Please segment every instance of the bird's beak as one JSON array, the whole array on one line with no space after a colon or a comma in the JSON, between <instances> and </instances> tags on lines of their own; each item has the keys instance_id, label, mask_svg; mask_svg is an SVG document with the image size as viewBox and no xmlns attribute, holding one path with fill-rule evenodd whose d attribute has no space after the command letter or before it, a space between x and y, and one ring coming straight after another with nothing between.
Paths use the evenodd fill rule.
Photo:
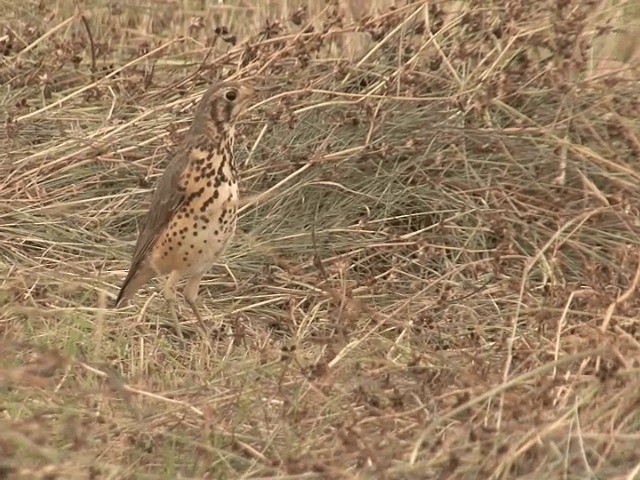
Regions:
<instances>
[{"instance_id":1,"label":"bird's beak","mask_svg":"<svg viewBox=\"0 0 640 480\"><path fill-rule=\"evenodd\" d=\"M239 90L240 97L240 101L244 106L248 100L254 96L256 92L255 88L250 83L246 82L241 84Z\"/></svg>"},{"instance_id":2,"label":"bird's beak","mask_svg":"<svg viewBox=\"0 0 640 480\"><path fill-rule=\"evenodd\" d=\"M242 93L246 96L250 96L254 94L256 92L256 88L252 83L248 82L243 82L240 89Z\"/></svg>"}]
</instances>

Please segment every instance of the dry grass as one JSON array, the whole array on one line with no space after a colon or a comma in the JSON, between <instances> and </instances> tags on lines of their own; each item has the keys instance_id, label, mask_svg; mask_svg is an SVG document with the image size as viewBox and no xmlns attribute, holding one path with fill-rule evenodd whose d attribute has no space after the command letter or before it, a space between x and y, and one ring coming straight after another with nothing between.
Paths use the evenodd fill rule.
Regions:
<instances>
[{"instance_id":1,"label":"dry grass","mask_svg":"<svg viewBox=\"0 0 640 480\"><path fill-rule=\"evenodd\" d=\"M421 478L638 478L640 332L637 327L640 270L638 204L640 189L640 107L634 49L624 32L638 31L634 4L618 15L621 2L554 1L546 2L472 1L406 5L367 12L366 2L314 3L305 11L279 1L201 7L206 2L88 2L77 8L71 1L16 3L0 0L5 16L0 25L1 140L0 165L0 352L0 478L416 479ZM150 285L133 306L117 312L109 308L127 267L137 227L154 182L188 124L193 103L213 78L248 77L271 89L240 127L247 141L240 148L245 199L238 236L223 265L201 287L202 308L211 319L211 343L196 335L190 310L181 305L186 329L195 332L184 345L167 328L166 304Z\"/></svg>"}]
</instances>

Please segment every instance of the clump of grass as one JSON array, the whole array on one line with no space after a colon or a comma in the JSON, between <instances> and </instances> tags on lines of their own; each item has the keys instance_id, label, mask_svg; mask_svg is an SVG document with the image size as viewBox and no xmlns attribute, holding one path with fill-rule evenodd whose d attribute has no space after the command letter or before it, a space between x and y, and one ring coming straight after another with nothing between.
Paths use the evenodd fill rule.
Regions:
<instances>
[{"instance_id":1,"label":"clump of grass","mask_svg":"<svg viewBox=\"0 0 640 480\"><path fill-rule=\"evenodd\" d=\"M637 300L640 260L633 247L638 239L638 104L629 55L615 68L599 69L611 28L618 34L637 21L612 8L579 1L540 3L485 1L408 4L365 11L356 3L219 5L204 11L198 1L172 4L43 3L11 8L0 40L4 146L0 164L0 271L4 280L0 289L1 471L10 478L422 478L426 475L441 478L633 478L637 473ZM241 126L242 208L238 235L222 266L203 283L202 308L210 320L211 338L180 343L167 328L166 305L150 285L126 311L110 309L153 185L187 127L193 103L212 80L231 77L249 78L269 90ZM183 308L186 330L193 321L189 309Z\"/></svg>"}]
</instances>

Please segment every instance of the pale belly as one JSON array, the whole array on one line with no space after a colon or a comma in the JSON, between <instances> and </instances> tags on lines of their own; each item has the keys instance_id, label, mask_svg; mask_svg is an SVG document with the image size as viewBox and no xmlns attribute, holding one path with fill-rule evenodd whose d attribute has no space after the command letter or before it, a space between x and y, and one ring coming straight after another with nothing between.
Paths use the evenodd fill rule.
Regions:
<instances>
[{"instance_id":1,"label":"pale belly","mask_svg":"<svg viewBox=\"0 0 640 480\"><path fill-rule=\"evenodd\" d=\"M177 270L183 275L202 274L209 270L225 251L235 233L236 227L236 214L238 203L238 185L222 185L216 189L208 189L202 194L185 203L175 216L157 242L152 257L152 265L158 274L166 274Z\"/></svg>"}]
</instances>

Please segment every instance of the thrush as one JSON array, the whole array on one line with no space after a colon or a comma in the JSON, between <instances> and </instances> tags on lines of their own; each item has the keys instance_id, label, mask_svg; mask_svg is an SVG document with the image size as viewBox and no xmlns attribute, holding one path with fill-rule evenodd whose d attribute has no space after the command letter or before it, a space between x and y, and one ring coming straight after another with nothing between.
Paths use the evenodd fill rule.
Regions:
<instances>
[{"instance_id":1,"label":"thrush","mask_svg":"<svg viewBox=\"0 0 640 480\"><path fill-rule=\"evenodd\" d=\"M141 287L153 278L164 275L168 275L163 291L179 334L181 333L175 307L177 283L183 278L188 277L183 293L186 301L203 329L204 323L196 304L201 279L225 250L235 232L239 195L237 171L232 152L235 134L235 122L254 90L245 83L223 82L208 89L196 107L194 120L184 140L157 183L143 227L139 234L132 258L130 268L117 297L116 307L124 306Z\"/></svg>"}]
</instances>

